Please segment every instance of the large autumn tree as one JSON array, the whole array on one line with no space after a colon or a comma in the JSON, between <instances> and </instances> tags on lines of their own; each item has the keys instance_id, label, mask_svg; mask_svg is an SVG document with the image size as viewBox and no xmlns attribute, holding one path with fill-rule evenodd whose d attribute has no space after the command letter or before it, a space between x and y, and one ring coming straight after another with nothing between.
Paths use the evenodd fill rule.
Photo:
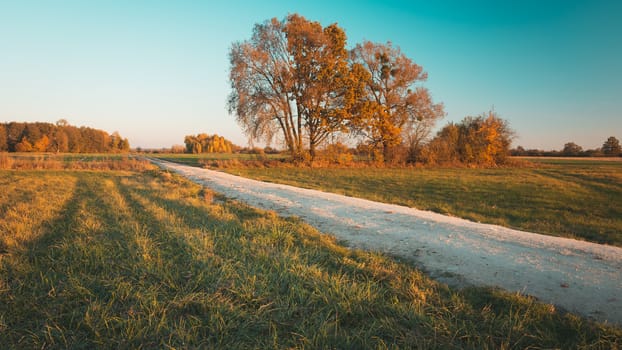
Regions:
<instances>
[{"instance_id":1,"label":"large autumn tree","mask_svg":"<svg viewBox=\"0 0 622 350\"><path fill-rule=\"evenodd\" d=\"M423 69L390 43L382 44L367 41L357 45L353 51L353 61L363 66L369 73L368 78L365 82L366 93L355 122L356 129L373 147L381 147L385 161L391 161L391 148L403 142L407 143L411 153L417 152L423 142L428 136L436 121L444 116L443 105L434 103L427 89L420 85L427 79L427 74Z\"/></svg>"},{"instance_id":2,"label":"large autumn tree","mask_svg":"<svg viewBox=\"0 0 622 350\"><path fill-rule=\"evenodd\" d=\"M302 121L299 117L293 89L293 72L287 49L287 39L285 35L283 22L274 18L263 23L255 25L252 36L249 40L233 44L229 53L230 63L230 81L232 89L228 103L230 113L235 114L238 122L250 138L270 140L280 130L288 149L294 154L300 153L302 148Z\"/></svg>"},{"instance_id":3,"label":"large autumn tree","mask_svg":"<svg viewBox=\"0 0 622 350\"><path fill-rule=\"evenodd\" d=\"M280 21L275 18L255 26L252 37L246 41L234 43L230 52L231 71L230 76L232 92L229 98L229 111L235 114L239 123L250 138L269 140L277 133L282 136L289 151L296 157L302 156L305 150L304 141L308 142L309 154L314 157L317 146L333 133L346 130L351 110L360 99L363 91L362 79L366 77L366 72L358 65L350 65L345 32L336 23L323 28L319 22L313 22L295 13Z\"/></svg>"}]
</instances>

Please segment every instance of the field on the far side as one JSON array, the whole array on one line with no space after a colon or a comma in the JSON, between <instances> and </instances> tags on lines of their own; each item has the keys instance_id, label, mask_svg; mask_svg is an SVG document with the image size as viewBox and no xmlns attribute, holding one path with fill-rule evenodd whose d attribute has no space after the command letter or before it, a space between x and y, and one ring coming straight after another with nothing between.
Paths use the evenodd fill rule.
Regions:
<instances>
[{"instance_id":1,"label":"field on the far side","mask_svg":"<svg viewBox=\"0 0 622 350\"><path fill-rule=\"evenodd\" d=\"M222 162L229 164L240 164L240 162L251 162L256 161L258 164L266 160L277 161L288 159L288 155L276 154L260 154L238 153L204 153L200 154L172 153L148 154L149 157L171 161L182 164L193 166L208 166Z\"/></svg>"},{"instance_id":2,"label":"field on the far side","mask_svg":"<svg viewBox=\"0 0 622 350\"><path fill-rule=\"evenodd\" d=\"M298 168L291 167L271 168L238 167L225 169L231 173L261 180L332 192L384 202L403 205L482 222L551 235L575 238L600 243L622 246L622 162L614 161L563 159L536 159L533 167L500 168L490 169L452 168Z\"/></svg>"},{"instance_id":3,"label":"field on the far side","mask_svg":"<svg viewBox=\"0 0 622 350\"><path fill-rule=\"evenodd\" d=\"M622 330L559 312L552 306L539 303L533 299L492 289L474 288L458 291L439 284L410 265L376 254L348 249L296 219L284 219L223 198L202 187L164 171L147 169L140 171L0 170L0 333L0 347L8 349L37 348L355 348L456 348L615 348L621 346Z\"/></svg>"}]
</instances>

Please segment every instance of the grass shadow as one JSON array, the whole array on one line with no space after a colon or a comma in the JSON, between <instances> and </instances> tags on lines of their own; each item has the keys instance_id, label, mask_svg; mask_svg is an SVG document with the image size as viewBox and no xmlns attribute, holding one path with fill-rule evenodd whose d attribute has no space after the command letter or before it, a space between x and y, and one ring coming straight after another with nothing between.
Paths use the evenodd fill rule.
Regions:
<instances>
[{"instance_id":1,"label":"grass shadow","mask_svg":"<svg viewBox=\"0 0 622 350\"><path fill-rule=\"evenodd\" d=\"M37 347L42 344L59 347L75 346L88 348L97 345L92 341L97 337L85 321L87 311L95 301L104 304L114 299L115 288L112 281L127 278L128 266L138 264L138 259L131 253L135 249L131 243L119 244L127 241L124 232L114 223L118 221L114 209L105 205L105 192L99 182L101 176L85 173L78 176L74 193L56 218L43 224L45 228L41 236L25 244L22 251L18 253L10 260L3 260L3 268L7 277L8 291L2 292L1 297L4 301L2 313L8 320L6 327L0 338L4 344L22 344L18 347ZM85 209L98 211L93 218L85 214Z\"/></svg>"},{"instance_id":2,"label":"grass shadow","mask_svg":"<svg viewBox=\"0 0 622 350\"><path fill-rule=\"evenodd\" d=\"M48 222L49 229L18 258L10 263L11 277L8 290L0 290L0 343L16 348L94 348L402 348L490 348L569 347L619 344L622 333L569 315L563 315L530 299L488 289L468 289L456 292L434 282L411 266L382 255L347 249L333 239L294 219L286 219L233 202L200 205L199 188L184 181L172 182L145 174L119 175L80 174L75 192L59 216ZM175 195L170 190L184 189Z\"/></svg>"}]
</instances>

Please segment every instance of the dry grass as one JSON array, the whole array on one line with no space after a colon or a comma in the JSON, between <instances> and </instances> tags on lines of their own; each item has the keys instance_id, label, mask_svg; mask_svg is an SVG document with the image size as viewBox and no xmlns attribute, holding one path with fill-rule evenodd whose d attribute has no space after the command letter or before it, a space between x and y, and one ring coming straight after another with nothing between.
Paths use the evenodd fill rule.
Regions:
<instances>
[{"instance_id":1,"label":"dry grass","mask_svg":"<svg viewBox=\"0 0 622 350\"><path fill-rule=\"evenodd\" d=\"M8 153L4 152L0 152L0 170L5 169L11 169L13 164L13 158L8 155Z\"/></svg>"},{"instance_id":2,"label":"dry grass","mask_svg":"<svg viewBox=\"0 0 622 350\"><path fill-rule=\"evenodd\" d=\"M93 170L98 171L117 170L138 171L151 170L155 167L147 161L126 155L91 155L69 154L16 154L0 153L0 170Z\"/></svg>"}]
</instances>

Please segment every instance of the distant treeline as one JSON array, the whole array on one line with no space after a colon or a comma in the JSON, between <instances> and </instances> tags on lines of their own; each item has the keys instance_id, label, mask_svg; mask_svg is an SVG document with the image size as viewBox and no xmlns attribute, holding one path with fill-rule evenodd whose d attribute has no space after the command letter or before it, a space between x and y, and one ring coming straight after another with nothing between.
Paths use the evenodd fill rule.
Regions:
<instances>
[{"instance_id":1,"label":"distant treeline","mask_svg":"<svg viewBox=\"0 0 622 350\"><path fill-rule=\"evenodd\" d=\"M202 133L197 135L188 135L184 137L185 148L185 152L194 154L203 153L231 153L240 149L240 147L235 145L230 141L221 136L215 134L210 135Z\"/></svg>"},{"instance_id":2,"label":"distant treeline","mask_svg":"<svg viewBox=\"0 0 622 350\"><path fill-rule=\"evenodd\" d=\"M573 142L567 142L561 150L550 150L548 151L536 149L525 149L521 145L510 151L512 156L527 156L562 157L613 157L622 156L622 147L618 139L613 136L611 136L604 142L602 147L600 148L584 150L581 146Z\"/></svg>"},{"instance_id":3,"label":"distant treeline","mask_svg":"<svg viewBox=\"0 0 622 350\"><path fill-rule=\"evenodd\" d=\"M0 151L17 152L58 152L81 153L111 153L128 152L130 148L129 142L126 138L122 138L117 132L110 134L104 131L84 126L78 127L70 125L66 120L62 119L55 124L40 122L29 123L25 122L18 122L0 123Z\"/></svg>"}]
</instances>

